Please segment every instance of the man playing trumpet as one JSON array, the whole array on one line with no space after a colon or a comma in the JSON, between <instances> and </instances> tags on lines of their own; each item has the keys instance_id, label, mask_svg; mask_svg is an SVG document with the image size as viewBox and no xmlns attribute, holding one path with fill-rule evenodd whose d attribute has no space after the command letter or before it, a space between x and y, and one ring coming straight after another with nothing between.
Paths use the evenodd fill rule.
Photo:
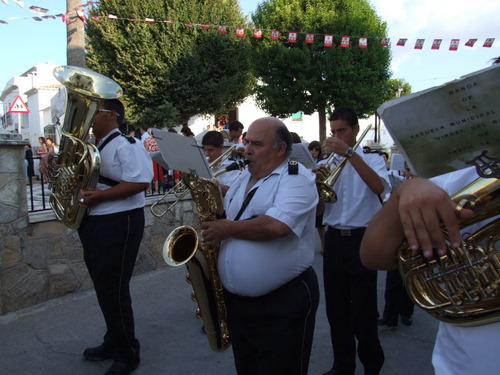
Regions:
<instances>
[{"instance_id":1,"label":"man playing trumpet","mask_svg":"<svg viewBox=\"0 0 500 375\"><path fill-rule=\"evenodd\" d=\"M360 130L356 113L351 108L337 108L330 117L331 138L324 141L324 146L329 147L335 154L347 158L347 162L338 179L332 186L337 195L337 202L325 204L323 224L328 226L324 241L323 258L323 270L326 310L331 332L331 338L333 349L333 368L323 375L351 375L355 374L356 351L367 375L378 374L384 362L384 355L378 336L378 328L377 293L376 288L377 272L364 267L361 263L359 255L359 247L366 227L370 219L381 207L379 196L389 185L384 160L379 154L365 154L353 148L356 144L356 138Z\"/></svg>"}]
</instances>

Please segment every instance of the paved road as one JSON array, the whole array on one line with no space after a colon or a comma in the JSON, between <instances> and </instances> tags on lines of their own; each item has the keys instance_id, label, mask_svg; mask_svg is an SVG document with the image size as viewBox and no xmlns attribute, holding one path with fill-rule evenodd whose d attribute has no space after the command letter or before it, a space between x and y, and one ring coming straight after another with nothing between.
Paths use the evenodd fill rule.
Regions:
<instances>
[{"instance_id":1,"label":"paved road","mask_svg":"<svg viewBox=\"0 0 500 375\"><path fill-rule=\"evenodd\" d=\"M11 375L21 374L74 375L103 374L111 362L89 362L82 359L83 348L100 344L104 325L93 290L53 300L30 308L0 316L0 374ZM134 277L131 284L138 336L141 341L141 364L133 375L180 375L184 374L227 375L235 374L231 349L221 353L212 352L207 345L206 336L201 333L201 323L194 317L195 305L190 299L191 287L184 281L185 267L163 269ZM417 309L412 327L401 326L396 330L380 329L380 337L387 358L381 375L432 375L431 354L438 322L424 312ZM318 314L309 375L321 375L331 367L332 355L328 327L324 307L324 299L322 294ZM379 276L379 310L382 306L385 273L381 272ZM318 252L314 265L321 283L321 257ZM356 375L364 374L359 364Z\"/></svg>"}]
</instances>

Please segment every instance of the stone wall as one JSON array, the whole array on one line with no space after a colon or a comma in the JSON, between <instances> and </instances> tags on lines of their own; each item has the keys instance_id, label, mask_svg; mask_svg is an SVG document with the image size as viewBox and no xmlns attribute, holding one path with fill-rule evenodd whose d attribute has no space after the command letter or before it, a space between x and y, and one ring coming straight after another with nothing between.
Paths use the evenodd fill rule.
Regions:
<instances>
[{"instance_id":1,"label":"stone wall","mask_svg":"<svg viewBox=\"0 0 500 375\"><path fill-rule=\"evenodd\" d=\"M93 287L83 260L83 251L76 231L68 228L56 221L52 211L47 211L28 214L26 199L26 190L24 178L24 142L18 139L14 140L0 137L0 315L27 307L71 293L83 291ZM135 269L135 275L167 266L162 257L163 243L171 230L184 223L192 225L196 221L195 208L191 200L183 200L176 205L174 214L168 213L161 218L157 218L150 213L149 205L156 200L148 197L148 205L145 209L146 219L146 226Z\"/></svg>"}]
</instances>

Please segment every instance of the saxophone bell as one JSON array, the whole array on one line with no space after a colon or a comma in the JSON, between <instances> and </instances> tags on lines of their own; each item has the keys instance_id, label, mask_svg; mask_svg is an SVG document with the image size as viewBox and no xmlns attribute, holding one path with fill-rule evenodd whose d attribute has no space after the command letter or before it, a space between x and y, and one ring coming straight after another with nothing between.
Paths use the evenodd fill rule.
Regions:
<instances>
[{"instance_id":1,"label":"saxophone bell","mask_svg":"<svg viewBox=\"0 0 500 375\"><path fill-rule=\"evenodd\" d=\"M198 235L196 231L193 227L186 225L175 228L170 234L169 234L164 244L162 253L165 261L168 265L176 267L186 264L194 255L198 247Z\"/></svg>"}]
</instances>

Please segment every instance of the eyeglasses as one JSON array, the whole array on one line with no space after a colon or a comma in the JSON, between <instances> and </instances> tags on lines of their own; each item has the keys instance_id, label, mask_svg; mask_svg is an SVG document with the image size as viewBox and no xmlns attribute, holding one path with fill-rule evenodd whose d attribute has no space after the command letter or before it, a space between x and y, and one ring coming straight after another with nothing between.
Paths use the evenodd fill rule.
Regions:
<instances>
[{"instance_id":1,"label":"eyeglasses","mask_svg":"<svg viewBox=\"0 0 500 375\"><path fill-rule=\"evenodd\" d=\"M333 138L336 135L342 135L348 130L350 129L348 128L341 128L343 129L339 129L336 131L331 131L330 134Z\"/></svg>"},{"instance_id":2,"label":"eyeglasses","mask_svg":"<svg viewBox=\"0 0 500 375\"><path fill-rule=\"evenodd\" d=\"M96 111L101 112L106 112L113 113L113 112L119 117L120 115L113 110L105 109L99 109Z\"/></svg>"}]
</instances>

